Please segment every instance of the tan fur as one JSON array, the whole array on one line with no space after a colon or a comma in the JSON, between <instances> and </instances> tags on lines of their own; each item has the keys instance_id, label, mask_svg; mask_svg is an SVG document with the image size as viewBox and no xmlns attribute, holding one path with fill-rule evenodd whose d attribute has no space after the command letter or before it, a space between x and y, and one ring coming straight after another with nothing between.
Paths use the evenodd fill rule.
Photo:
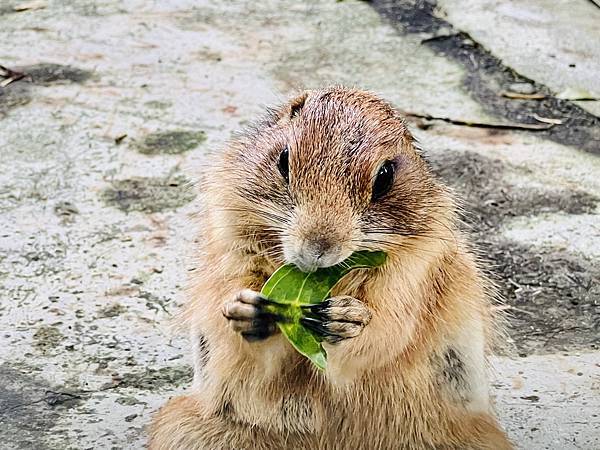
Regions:
<instances>
[{"instance_id":1,"label":"tan fur","mask_svg":"<svg viewBox=\"0 0 600 450\"><path fill-rule=\"evenodd\" d=\"M201 334L205 338L207 357L197 357L194 384L187 396L173 399L157 413L151 428L151 450L181 449L512 449L489 408L485 360L493 330L490 308L490 290L457 226L454 202L447 189L434 179L418 153L402 120L389 105L370 93L340 87L305 93L271 114L214 158L201 177L202 204L198 259L185 316L195 346ZM338 285L332 295L347 295L363 301L373 316L359 336L326 346L329 369L321 374L279 334L260 342L247 342L228 327L221 308L244 288L258 291L270 274L315 233L332 241L340 259L359 249L386 250L389 259L382 268L354 272ZM371 202L371 184L381 161L396 158L398 163L396 184L387 201ZM277 170L277 157L286 144L290 149L290 183L288 189Z\"/></svg>"}]
</instances>

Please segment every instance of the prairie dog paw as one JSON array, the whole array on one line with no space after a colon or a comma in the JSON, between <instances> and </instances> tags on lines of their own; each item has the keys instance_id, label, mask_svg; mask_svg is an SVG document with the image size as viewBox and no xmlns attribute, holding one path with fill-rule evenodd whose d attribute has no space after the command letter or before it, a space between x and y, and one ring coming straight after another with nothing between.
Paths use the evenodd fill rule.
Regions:
<instances>
[{"instance_id":1,"label":"prairie dog paw","mask_svg":"<svg viewBox=\"0 0 600 450\"><path fill-rule=\"evenodd\" d=\"M258 293L248 289L239 292L233 300L225 304L222 311L224 316L228 321L231 328L240 334L247 342L253 342L263 340L277 333L279 330L276 324L277 315L267 312L264 307L270 302Z\"/></svg>"},{"instance_id":2,"label":"prairie dog paw","mask_svg":"<svg viewBox=\"0 0 600 450\"><path fill-rule=\"evenodd\" d=\"M305 316L300 320L302 324L323 338L323 340L329 343L336 343L340 341L358 336L364 328L371 321L372 314L363 302L354 298L347 296L340 296L338 297L333 297L321 303L305 307Z\"/></svg>"}]
</instances>

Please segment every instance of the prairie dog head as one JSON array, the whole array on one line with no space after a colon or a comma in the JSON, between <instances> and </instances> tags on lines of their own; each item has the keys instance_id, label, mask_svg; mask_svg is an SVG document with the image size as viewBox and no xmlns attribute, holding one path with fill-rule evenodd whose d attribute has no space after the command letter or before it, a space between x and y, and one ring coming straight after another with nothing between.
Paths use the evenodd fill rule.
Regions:
<instances>
[{"instance_id":1,"label":"prairie dog head","mask_svg":"<svg viewBox=\"0 0 600 450\"><path fill-rule=\"evenodd\" d=\"M305 272L339 263L358 250L382 250L390 253L409 244L411 239L432 238L438 229L442 229L451 210L451 203L444 191L433 179L426 165L413 147L413 140L400 117L389 104L370 93L338 87L303 93L278 109L231 145L211 170L210 177L212 188L208 195L219 198L209 202L222 211L219 225L233 233L232 238L256 243L272 260L294 264Z\"/></svg>"}]
</instances>

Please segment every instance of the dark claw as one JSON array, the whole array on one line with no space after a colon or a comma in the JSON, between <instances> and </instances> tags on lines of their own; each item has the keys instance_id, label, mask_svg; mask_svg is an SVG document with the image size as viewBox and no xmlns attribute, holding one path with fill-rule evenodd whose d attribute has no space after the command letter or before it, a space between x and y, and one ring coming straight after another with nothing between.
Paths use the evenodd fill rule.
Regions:
<instances>
[{"instance_id":1,"label":"dark claw","mask_svg":"<svg viewBox=\"0 0 600 450\"><path fill-rule=\"evenodd\" d=\"M339 342L344 339L342 337L330 332L322 321L308 317L300 318L300 323L310 330L316 334L321 338L329 343L334 344Z\"/></svg>"},{"instance_id":2,"label":"dark claw","mask_svg":"<svg viewBox=\"0 0 600 450\"><path fill-rule=\"evenodd\" d=\"M331 343L335 343L358 336L369 321L371 317L370 313L358 300L351 298L340 297L329 299L317 304L302 306L304 316L300 319L300 323L324 341Z\"/></svg>"},{"instance_id":3,"label":"dark claw","mask_svg":"<svg viewBox=\"0 0 600 450\"><path fill-rule=\"evenodd\" d=\"M335 336L329 331L327 329L324 323L320 320L308 317L304 317L300 319L300 323L312 331L323 337L328 336Z\"/></svg>"},{"instance_id":4,"label":"dark claw","mask_svg":"<svg viewBox=\"0 0 600 450\"><path fill-rule=\"evenodd\" d=\"M331 304L330 300L326 300L324 301L319 303L303 306L301 308L314 314L319 316L331 306Z\"/></svg>"},{"instance_id":5,"label":"dark claw","mask_svg":"<svg viewBox=\"0 0 600 450\"><path fill-rule=\"evenodd\" d=\"M304 306L300 307L308 314L304 316L304 318L319 321L317 322L326 323L324 322L335 320L331 318L328 311L331 306L330 300L327 300L320 303L311 305ZM352 320L337 319L338 322L343 322L359 324L361 323L357 321Z\"/></svg>"}]
</instances>

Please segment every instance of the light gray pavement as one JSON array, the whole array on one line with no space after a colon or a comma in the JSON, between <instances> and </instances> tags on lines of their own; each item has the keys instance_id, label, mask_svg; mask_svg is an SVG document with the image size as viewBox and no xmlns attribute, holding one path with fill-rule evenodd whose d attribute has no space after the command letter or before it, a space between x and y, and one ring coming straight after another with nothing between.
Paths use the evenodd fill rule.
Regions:
<instances>
[{"instance_id":1,"label":"light gray pavement","mask_svg":"<svg viewBox=\"0 0 600 450\"><path fill-rule=\"evenodd\" d=\"M0 448L142 448L150 414L170 396L183 391L190 380L189 343L170 326L180 305L193 246L193 191L188 186L207 151L218 151L233 132L296 89L334 83L360 86L377 91L406 113L479 123L513 123L516 116L482 102L481 83L498 93L515 88L479 74L462 57L440 50L445 38L463 30L506 66L547 87L550 96L572 86L599 93L600 9L586 0L518 2L442 0L435 9L419 4L425 12L412 18L421 29L391 18L382 7L409 2L241 2L109 0L47 1L44 8L15 12L22 1L0 0L0 65L33 75L0 90ZM549 99L543 116L563 120L567 110L585 124L562 142L560 133L468 127L431 119L413 119L410 125L438 171L466 198L466 209L474 211L474 232L494 266L511 315L513 352L494 358L493 393L501 420L516 444L523 449L600 449L600 293L598 289L600 246L600 150L594 115L600 102L587 102L583 111Z\"/></svg>"}]
</instances>

